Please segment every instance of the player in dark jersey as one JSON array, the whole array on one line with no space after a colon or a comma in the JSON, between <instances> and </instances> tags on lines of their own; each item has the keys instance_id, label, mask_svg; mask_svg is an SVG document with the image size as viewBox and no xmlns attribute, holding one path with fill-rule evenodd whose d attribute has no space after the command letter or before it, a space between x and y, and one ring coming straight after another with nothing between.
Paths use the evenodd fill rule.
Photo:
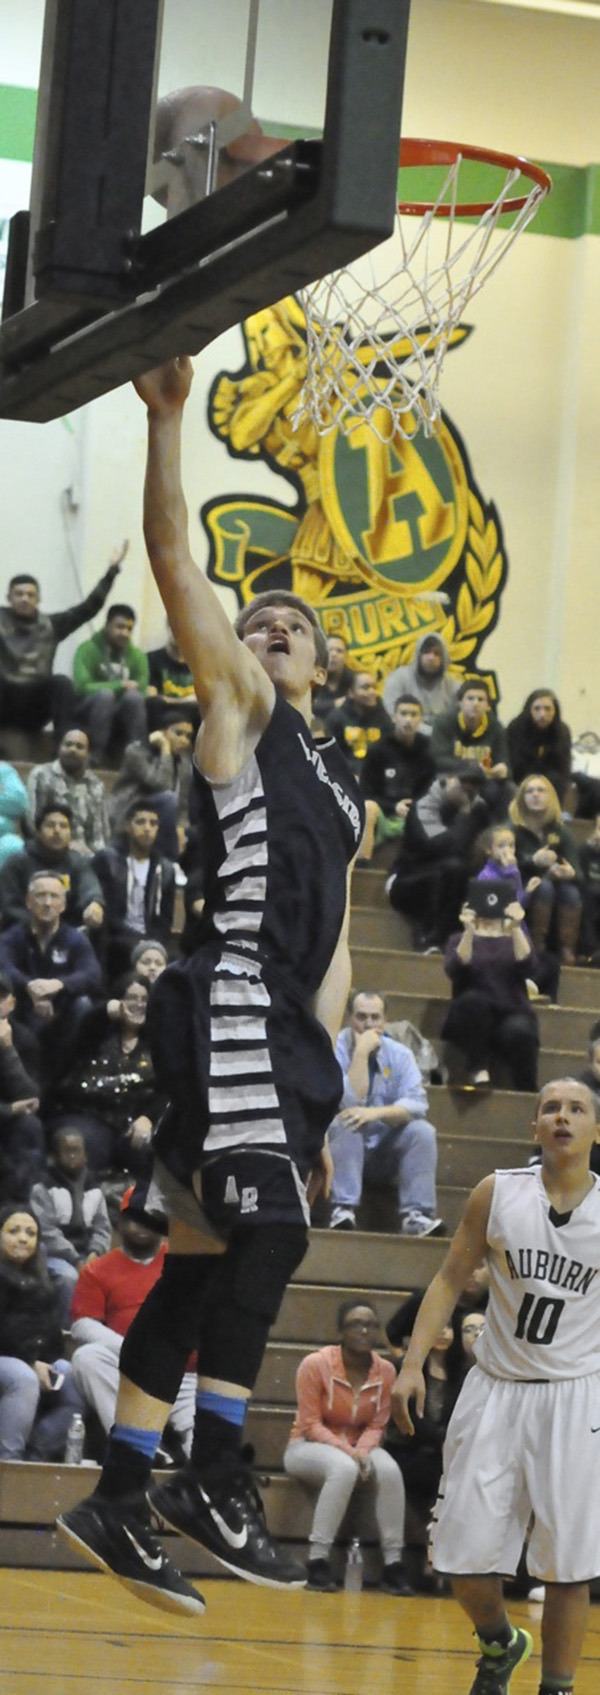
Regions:
<instances>
[{"instance_id":1,"label":"player in dark jersey","mask_svg":"<svg viewBox=\"0 0 600 1695\"><path fill-rule=\"evenodd\" d=\"M511 1627L504 1605L502 1575L514 1575L531 1515L533 1520L527 1555L529 1570L546 1588L542 1627L542 1674L539 1695L571 1695L584 1640L589 1606L589 1582L600 1570L600 1179L590 1171L590 1152L599 1135L597 1099L586 1085L569 1077L546 1084L538 1099L533 1129L542 1165L497 1173L484 1178L472 1193L446 1259L425 1296L393 1395L394 1414L403 1433L415 1433L409 1403L415 1400L417 1418L423 1415L425 1388L421 1367L433 1342L449 1318L467 1278L484 1255L490 1271L490 1293L485 1324L475 1346L475 1359L450 1420L444 1451L444 1471L434 1515L433 1557L436 1568L451 1575L454 1593L478 1632L481 1654L471 1695L507 1695L512 1674L533 1648L529 1632Z\"/></svg>"},{"instance_id":2,"label":"player in dark jersey","mask_svg":"<svg viewBox=\"0 0 600 1695\"><path fill-rule=\"evenodd\" d=\"M196 801L201 815L206 897L199 945L189 958L166 969L153 992L150 1031L158 1083L170 1102L156 1137L157 1164L148 1206L163 1206L169 1217L169 1244L163 1274L131 1326L121 1353L121 1387L101 1480L94 1495L57 1521L71 1543L155 1605L190 1614L203 1610L202 1598L171 1564L148 1529L147 1498L168 1526L187 1535L241 1576L276 1587L301 1586L307 1574L272 1539L240 1445L244 1414L287 1283L306 1251L310 1200L331 1178L325 1135L341 1099L342 1079L331 1047L341 1024L351 977L347 938L349 872L362 835L363 815L357 788L334 741L314 743L309 730L312 688L325 674L328 651L312 608L291 594L260 595L242 611L233 630L216 594L191 557L180 469L180 423L192 376L190 361L183 358L139 380L138 391L148 406L148 451L143 522L150 561L173 631L193 674L202 721L196 746ZM175 1478L150 1489L153 1456L192 1349L199 1357L197 1413L190 1462Z\"/></svg>"}]
</instances>

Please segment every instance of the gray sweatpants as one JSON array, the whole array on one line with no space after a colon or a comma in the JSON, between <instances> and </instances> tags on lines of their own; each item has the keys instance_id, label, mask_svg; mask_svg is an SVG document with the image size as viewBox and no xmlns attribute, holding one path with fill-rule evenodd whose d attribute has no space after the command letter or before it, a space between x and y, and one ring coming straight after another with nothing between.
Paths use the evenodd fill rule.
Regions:
<instances>
[{"instance_id":1,"label":"gray sweatpants","mask_svg":"<svg viewBox=\"0 0 600 1695\"><path fill-rule=\"evenodd\" d=\"M114 1421L119 1381L119 1360L123 1338L113 1333L101 1340L87 1342L77 1348L72 1358L73 1377L87 1405L93 1407L104 1430L108 1433ZM186 1453L190 1453L195 1413L196 1375L186 1371L168 1421L180 1437Z\"/></svg>"},{"instance_id":2,"label":"gray sweatpants","mask_svg":"<svg viewBox=\"0 0 600 1695\"><path fill-rule=\"evenodd\" d=\"M392 1457L379 1446L370 1452L371 1475L366 1484L362 1483L357 1462L336 1446L300 1438L289 1444L284 1455L284 1467L288 1475L319 1491L309 1538L311 1558L327 1558L355 1488L363 1491L370 1507L374 1505L377 1528L385 1564L400 1559L404 1540L405 1494L401 1472Z\"/></svg>"}]
</instances>

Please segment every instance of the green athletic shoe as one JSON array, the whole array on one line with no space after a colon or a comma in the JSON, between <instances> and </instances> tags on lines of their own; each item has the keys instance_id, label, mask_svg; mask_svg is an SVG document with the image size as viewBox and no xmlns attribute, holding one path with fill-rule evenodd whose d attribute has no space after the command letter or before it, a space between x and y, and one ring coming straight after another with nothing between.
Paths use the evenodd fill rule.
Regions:
<instances>
[{"instance_id":1,"label":"green athletic shoe","mask_svg":"<svg viewBox=\"0 0 600 1695\"><path fill-rule=\"evenodd\" d=\"M477 1673L469 1695L508 1695L509 1688L513 1672L529 1658L533 1647L533 1639L527 1631L516 1628L513 1641L507 1649L483 1653L477 1664Z\"/></svg>"}]
</instances>

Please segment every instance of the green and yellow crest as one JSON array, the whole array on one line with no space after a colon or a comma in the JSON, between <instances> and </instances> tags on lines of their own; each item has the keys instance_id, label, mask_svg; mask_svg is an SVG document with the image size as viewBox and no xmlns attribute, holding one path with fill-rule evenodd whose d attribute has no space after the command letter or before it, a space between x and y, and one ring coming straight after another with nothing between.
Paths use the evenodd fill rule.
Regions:
<instances>
[{"instance_id":1,"label":"green and yellow crest","mask_svg":"<svg viewBox=\"0 0 600 1695\"><path fill-rule=\"evenodd\" d=\"M411 658L419 636L439 632L448 646L452 668L472 670L483 638L497 620L507 565L498 513L477 488L464 444L445 413L433 437L418 434L410 443L389 428L383 441L365 424L358 424L350 436L336 430L321 438L310 421L296 418L306 367L304 317L298 300L290 297L248 318L243 326L246 357L242 370L217 376L209 400L209 424L235 458L260 458L295 488L295 505L243 495L210 501L201 512L211 543L209 577L234 588L242 605L264 589L290 588L313 604L326 635L341 634L349 646L351 661L383 676ZM458 327L455 345L470 333L467 326Z\"/></svg>"}]
</instances>

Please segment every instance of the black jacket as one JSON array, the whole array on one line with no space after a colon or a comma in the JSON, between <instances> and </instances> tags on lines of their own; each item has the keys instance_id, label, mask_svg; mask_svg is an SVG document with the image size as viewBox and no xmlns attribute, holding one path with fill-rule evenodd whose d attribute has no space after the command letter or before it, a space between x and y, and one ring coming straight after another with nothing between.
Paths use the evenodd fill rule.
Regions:
<instances>
[{"instance_id":1,"label":"black jacket","mask_svg":"<svg viewBox=\"0 0 600 1695\"><path fill-rule=\"evenodd\" d=\"M397 805L401 800L421 795L429 787L435 776L435 767L430 750L430 737L418 732L411 746L405 745L392 733L384 735L367 753L362 774L362 788L365 798L376 801L386 815L393 816Z\"/></svg>"},{"instance_id":2,"label":"black jacket","mask_svg":"<svg viewBox=\"0 0 600 1695\"><path fill-rule=\"evenodd\" d=\"M15 1357L31 1365L37 1359L52 1363L63 1351L57 1297L51 1284L34 1271L12 1265L5 1261L0 1261L0 1355Z\"/></svg>"},{"instance_id":3,"label":"black jacket","mask_svg":"<svg viewBox=\"0 0 600 1695\"><path fill-rule=\"evenodd\" d=\"M568 726L562 722L558 713L546 729L538 729L532 719L527 701L523 711L508 724L507 736L512 774L517 784L533 774L544 775L553 785L562 803L571 773L571 735Z\"/></svg>"},{"instance_id":4,"label":"black jacket","mask_svg":"<svg viewBox=\"0 0 600 1695\"><path fill-rule=\"evenodd\" d=\"M134 934L127 922L128 886L128 859L127 848L115 846L101 850L94 856L93 865L101 886L106 916L105 923L108 936L110 940L133 939ZM146 935L166 942L172 929L175 894L175 874L172 862L154 851L150 856L150 865L145 894Z\"/></svg>"}]
</instances>

